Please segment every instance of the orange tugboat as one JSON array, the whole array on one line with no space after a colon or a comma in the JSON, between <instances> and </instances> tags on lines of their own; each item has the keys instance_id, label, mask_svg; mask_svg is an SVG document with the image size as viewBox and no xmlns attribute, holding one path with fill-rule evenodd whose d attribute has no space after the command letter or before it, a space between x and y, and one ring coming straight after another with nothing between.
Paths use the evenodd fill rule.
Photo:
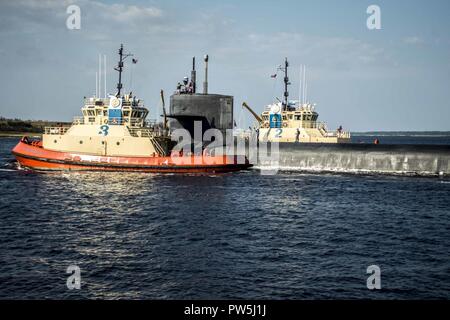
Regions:
<instances>
[{"instance_id":1,"label":"orange tugboat","mask_svg":"<svg viewBox=\"0 0 450 320\"><path fill-rule=\"evenodd\" d=\"M119 51L120 60L116 69L119 73L119 82L117 86L117 94L101 98L97 96L85 99L82 109L83 117L75 118L71 127L46 127L41 140L33 140L24 136L12 151L21 167L40 171L57 170L129 171L176 173L212 173L237 171L251 167L248 160L234 155L211 155L206 148L199 153L173 151L173 143L165 127L154 123L150 124L146 120L149 110L143 106L143 101L130 94L121 95L122 84L121 77L125 58L131 54L124 54L122 45Z\"/></svg>"}]
</instances>

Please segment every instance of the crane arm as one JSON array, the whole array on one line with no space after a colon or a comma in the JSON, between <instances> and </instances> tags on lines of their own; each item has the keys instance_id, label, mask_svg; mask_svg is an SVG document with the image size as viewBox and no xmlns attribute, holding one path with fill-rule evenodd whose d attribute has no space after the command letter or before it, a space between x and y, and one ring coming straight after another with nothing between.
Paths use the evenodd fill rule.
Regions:
<instances>
[{"instance_id":1,"label":"crane arm","mask_svg":"<svg viewBox=\"0 0 450 320\"><path fill-rule=\"evenodd\" d=\"M242 105L244 107L254 116L259 123L262 123L263 121L260 116L253 111L246 103L247 102L243 102Z\"/></svg>"},{"instance_id":2,"label":"crane arm","mask_svg":"<svg viewBox=\"0 0 450 320\"><path fill-rule=\"evenodd\" d=\"M160 94L162 103L163 115L163 128L166 129L167 127L167 116L165 106L164 93L162 89L161 88Z\"/></svg>"}]
</instances>

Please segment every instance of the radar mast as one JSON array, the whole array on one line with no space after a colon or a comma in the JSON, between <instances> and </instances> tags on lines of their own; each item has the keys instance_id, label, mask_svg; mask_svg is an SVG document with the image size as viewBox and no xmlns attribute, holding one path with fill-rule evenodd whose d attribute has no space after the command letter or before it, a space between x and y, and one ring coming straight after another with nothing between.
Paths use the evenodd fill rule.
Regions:
<instances>
[{"instance_id":1,"label":"radar mast","mask_svg":"<svg viewBox=\"0 0 450 320\"><path fill-rule=\"evenodd\" d=\"M285 61L284 66L280 66L279 69L281 71L284 73L284 101L282 102L283 108L283 110L287 110L288 106L288 98L289 94L288 89L288 85L290 85L288 74L288 68L289 64L287 58L285 58Z\"/></svg>"},{"instance_id":2,"label":"radar mast","mask_svg":"<svg viewBox=\"0 0 450 320\"><path fill-rule=\"evenodd\" d=\"M128 57L133 55L130 53L124 53L123 44L121 44L119 51L119 61L117 67L116 67L113 69L119 72L119 80L117 86L117 92L116 96L119 97L120 97L122 86L123 88L121 77L122 79L122 73L124 65L124 60Z\"/></svg>"}]
</instances>

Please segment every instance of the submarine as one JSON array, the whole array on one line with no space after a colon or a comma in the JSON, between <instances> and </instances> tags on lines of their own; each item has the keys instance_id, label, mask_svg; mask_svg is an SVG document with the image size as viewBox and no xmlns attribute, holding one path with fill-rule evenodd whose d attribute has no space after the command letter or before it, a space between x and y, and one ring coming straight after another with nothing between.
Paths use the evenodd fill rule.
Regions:
<instances>
[{"instance_id":1,"label":"submarine","mask_svg":"<svg viewBox=\"0 0 450 320\"><path fill-rule=\"evenodd\" d=\"M203 143L202 139L206 131L210 129L216 129L220 131L223 137L227 136L225 131L233 129L233 96L229 95L215 94L208 93L208 68L209 56L205 54L204 59L205 66L204 73L203 92L197 92L197 79L196 72L195 57L192 58L192 68L190 81L186 76L183 80L183 83L178 83L176 91L170 97L170 102L169 111L167 115L169 132L172 132L177 129L184 129L188 131L194 143ZM195 123L201 123L201 136L195 133Z\"/></svg>"}]
</instances>

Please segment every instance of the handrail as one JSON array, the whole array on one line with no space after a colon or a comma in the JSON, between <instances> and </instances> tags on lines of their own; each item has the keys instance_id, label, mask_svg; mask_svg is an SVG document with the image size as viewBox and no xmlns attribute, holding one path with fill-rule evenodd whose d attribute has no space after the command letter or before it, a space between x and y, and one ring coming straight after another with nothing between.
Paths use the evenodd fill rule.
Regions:
<instances>
[{"instance_id":1,"label":"handrail","mask_svg":"<svg viewBox=\"0 0 450 320\"><path fill-rule=\"evenodd\" d=\"M60 126L62 127L45 127L44 130L44 134L53 135L63 135L67 132L70 127L64 126Z\"/></svg>"},{"instance_id":2,"label":"handrail","mask_svg":"<svg viewBox=\"0 0 450 320\"><path fill-rule=\"evenodd\" d=\"M157 137L152 136L151 138L150 136L150 140L158 154L162 156L166 156L167 155L164 149L161 144L160 144L156 138Z\"/></svg>"},{"instance_id":3,"label":"handrail","mask_svg":"<svg viewBox=\"0 0 450 320\"><path fill-rule=\"evenodd\" d=\"M109 106L110 100L109 98L96 98L90 97L92 98L85 98L84 101L84 105L87 106ZM132 99L128 100L122 99L122 106L136 106L140 107L144 105L144 101L140 99L136 99L134 100Z\"/></svg>"},{"instance_id":4,"label":"handrail","mask_svg":"<svg viewBox=\"0 0 450 320\"><path fill-rule=\"evenodd\" d=\"M165 131L161 128L154 128L150 127L146 128L144 127L138 127L132 128L134 127L128 127L128 132L129 130L130 135L137 137L154 137L163 136Z\"/></svg>"},{"instance_id":5,"label":"handrail","mask_svg":"<svg viewBox=\"0 0 450 320\"><path fill-rule=\"evenodd\" d=\"M75 125L84 124L84 117L80 116L76 116L78 117L74 117L73 120L73 124Z\"/></svg>"},{"instance_id":6,"label":"handrail","mask_svg":"<svg viewBox=\"0 0 450 320\"><path fill-rule=\"evenodd\" d=\"M98 125L98 124L123 125L127 125L131 127L141 128L142 127L152 127L156 125L156 120L145 121L141 118L131 118L131 121L128 121L128 117L121 117L111 118L104 116L101 117L101 122L97 116L93 116L97 120L93 122L86 122L84 116L78 116L73 118L73 125L93 124Z\"/></svg>"}]
</instances>

